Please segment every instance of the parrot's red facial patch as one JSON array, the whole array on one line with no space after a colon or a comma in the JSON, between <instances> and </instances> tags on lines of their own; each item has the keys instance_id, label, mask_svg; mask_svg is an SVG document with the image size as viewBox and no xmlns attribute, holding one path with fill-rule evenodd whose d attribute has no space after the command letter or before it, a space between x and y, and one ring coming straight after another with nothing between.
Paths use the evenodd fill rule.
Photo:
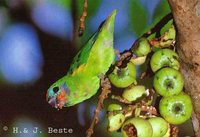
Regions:
<instances>
[{"instance_id":1,"label":"parrot's red facial patch","mask_svg":"<svg viewBox=\"0 0 200 137\"><path fill-rule=\"evenodd\" d=\"M51 106L59 110L60 109L62 109L69 101L69 94L70 92L66 85L66 83L62 83L62 85L58 86L53 86L55 87L51 88L47 91L46 98L46 99Z\"/></svg>"},{"instance_id":2,"label":"parrot's red facial patch","mask_svg":"<svg viewBox=\"0 0 200 137\"><path fill-rule=\"evenodd\" d=\"M67 96L68 96L66 91L64 89L62 90L58 93L56 100L57 100L57 107L60 109L62 109L65 104L66 102L67 104L67 99L68 101Z\"/></svg>"}]
</instances>

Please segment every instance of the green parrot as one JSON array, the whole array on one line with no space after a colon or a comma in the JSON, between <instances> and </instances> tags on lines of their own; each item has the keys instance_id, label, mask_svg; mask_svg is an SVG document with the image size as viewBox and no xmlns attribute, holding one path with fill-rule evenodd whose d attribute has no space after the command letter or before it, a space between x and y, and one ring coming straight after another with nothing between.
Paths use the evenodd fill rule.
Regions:
<instances>
[{"instance_id":1,"label":"green parrot","mask_svg":"<svg viewBox=\"0 0 200 137\"><path fill-rule=\"evenodd\" d=\"M95 94L98 90L100 86L100 75L105 74L109 69L114 60L115 56L113 44L114 22L116 13L115 9L111 14L103 23L99 29L90 39L83 47L74 58L72 63L67 74L63 77L51 85L47 92L46 97L49 104L58 109L62 109L64 107L69 107L84 101L84 100L88 99Z\"/></svg>"}]
</instances>

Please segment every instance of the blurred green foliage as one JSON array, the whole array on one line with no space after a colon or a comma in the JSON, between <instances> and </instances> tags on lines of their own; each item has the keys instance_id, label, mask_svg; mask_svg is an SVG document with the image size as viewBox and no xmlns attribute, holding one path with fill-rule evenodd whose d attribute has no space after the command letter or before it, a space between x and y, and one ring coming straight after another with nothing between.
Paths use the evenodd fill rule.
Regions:
<instances>
[{"instance_id":1,"label":"blurred green foliage","mask_svg":"<svg viewBox=\"0 0 200 137\"><path fill-rule=\"evenodd\" d=\"M88 6L87 13L88 11L87 17L89 18L94 15L96 10L97 10L99 5L100 5L101 1L102 0L95 0L95 3L94 0L88 0ZM69 9L72 9L72 5L73 1L71 0L58 0L54 1L56 0L52 0L50 1L56 3L60 4L60 5L65 7ZM78 15L81 15L83 8L84 0L74 0L76 3L77 4L76 11Z\"/></svg>"},{"instance_id":2,"label":"blurred green foliage","mask_svg":"<svg viewBox=\"0 0 200 137\"><path fill-rule=\"evenodd\" d=\"M148 23L147 22L147 10L143 7L145 6L141 5L140 0L132 0L131 3L130 14L131 26L130 26L137 36L139 36L143 34L144 33Z\"/></svg>"},{"instance_id":3,"label":"blurred green foliage","mask_svg":"<svg viewBox=\"0 0 200 137\"><path fill-rule=\"evenodd\" d=\"M153 18L153 24L155 24L161 20L164 16L171 12L169 5L167 1L168 0L160 0L159 4L157 5L154 11Z\"/></svg>"}]
</instances>

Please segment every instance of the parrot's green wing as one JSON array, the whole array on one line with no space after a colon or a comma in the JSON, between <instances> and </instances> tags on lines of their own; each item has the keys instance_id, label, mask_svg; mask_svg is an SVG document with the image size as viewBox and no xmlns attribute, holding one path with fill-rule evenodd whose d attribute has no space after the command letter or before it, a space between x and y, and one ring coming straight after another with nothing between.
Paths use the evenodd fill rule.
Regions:
<instances>
[{"instance_id":1,"label":"parrot's green wing","mask_svg":"<svg viewBox=\"0 0 200 137\"><path fill-rule=\"evenodd\" d=\"M85 64L86 64L90 53L91 47L92 49L93 44L96 39L97 33L99 32L96 32L82 48L77 54L74 58L69 69L68 74L72 74L75 69L77 69L80 65Z\"/></svg>"},{"instance_id":2,"label":"parrot's green wing","mask_svg":"<svg viewBox=\"0 0 200 137\"><path fill-rule=\"evenodd\" d=\"M103 74L105 74L108 70L111 64L114 60L115 54L114 55L113 41L114 23L116 11L115 9L112 13L105 22L104 22L99 30L100 31L97 31L87 43L79 52L75 57L69 70L68 74L74 75L80 72L86 71L84 72L90 73L87 75L93 75L97 76L102 73Z\"/></svg>"},{"instance_id":3,"label":"parrot's green wing","mask_svg":"<svg viewBox=\"0 0 200 137\"><path fill-rule=\"evenodd\" d=\"M93 47L90 52L90 57L89 55L86 68L88 71L88 72L92 73L95 75L105 74L106 73L113 62L115 57L114 49L113 44L114 35L113 37L114 29L114 23L116 11L115 9L105 22L101 28L98 35L97 34L97 38L94 44L93 43Z\"/></svg>"}]
</instances>

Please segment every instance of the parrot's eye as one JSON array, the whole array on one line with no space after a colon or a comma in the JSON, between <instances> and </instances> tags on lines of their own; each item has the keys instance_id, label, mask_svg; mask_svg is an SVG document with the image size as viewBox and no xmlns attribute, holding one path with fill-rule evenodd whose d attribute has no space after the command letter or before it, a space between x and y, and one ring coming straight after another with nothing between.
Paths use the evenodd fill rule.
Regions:
<instances>
[{"instance_id":1,"label":"parrot's eye","mask_svg":"<svg viewBox=\"0 0 200 137\"><path fill-rule=\"evenodd\" d=\"M56 93L60 90L59 89L57 86L53 88L53 92Z\"/></svg>"}]
</instances>

